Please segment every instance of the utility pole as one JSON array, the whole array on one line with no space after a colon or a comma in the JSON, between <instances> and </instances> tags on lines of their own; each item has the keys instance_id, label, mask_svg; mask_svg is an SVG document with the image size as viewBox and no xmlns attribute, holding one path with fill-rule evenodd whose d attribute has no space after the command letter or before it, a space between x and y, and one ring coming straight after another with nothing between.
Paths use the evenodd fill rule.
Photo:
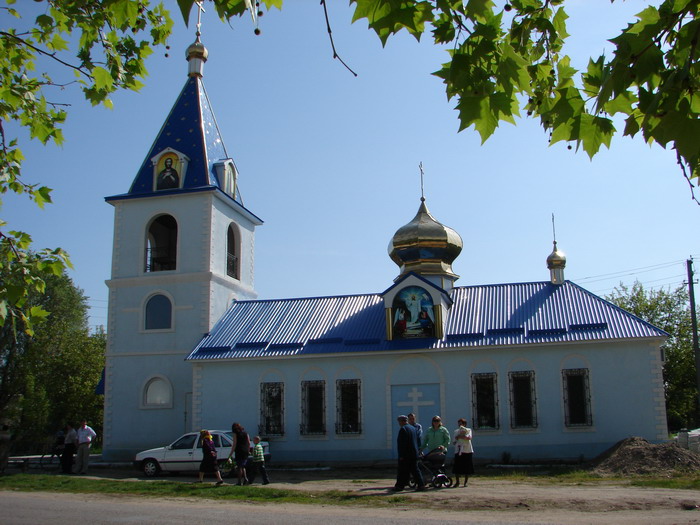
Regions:
<instances>
[{"instance_id":1,"label":"utility pole","mask_svg":"<svg viewBox=\"0 0 700 525\"><path fill-rule=\"evenodd\" d=\"M696 384L698 388L698 401L700 406L700 351L698 343L698 332L695 301L694 290L694 281L693 262L692 257L686 261L687 265L687 269L689 293L690 307L691 316L692 336L693 348L696 370Z\"/></svg>"}]
</instances>

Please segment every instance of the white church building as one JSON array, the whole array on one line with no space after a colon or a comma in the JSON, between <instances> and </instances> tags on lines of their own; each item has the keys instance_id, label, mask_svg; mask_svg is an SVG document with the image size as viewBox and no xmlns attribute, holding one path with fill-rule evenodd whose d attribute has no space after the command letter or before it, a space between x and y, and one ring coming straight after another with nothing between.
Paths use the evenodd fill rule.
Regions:
<instances>
[{"instance_id":1,"label":"white church building","mask_svg":"<svg viewBox=\"0 0 700 525\"><path fill-rule=\"evenodd\" d=\"M115 209L112 269L109 287L108 347L105 373L104 458L131 459L136 451L169 443L183 433L201 428L229 429L233 420L268 440L274 459L281 462L386 461L395 458L396 415L413 411L426 426L434 414L440 414L450 430L461 416L471 422L477 459L499 459L505 454L516 460L591 458L627 436L641 436L655 443L667 439L661 349L666 333L563 278L566 260L556 245L547 259L546 281L457 287L452 265L463 247L459 234L433 218L422 198L415 218L397 230L389 245L389 256L400 267L396 279L377 294L258 300L253 284L255 228L263 222L241 203L236 166L225 147L201 78L208 52L198 40L187 49L188 79L127 193L106 198Z\"/></svg>"}]
</instances>

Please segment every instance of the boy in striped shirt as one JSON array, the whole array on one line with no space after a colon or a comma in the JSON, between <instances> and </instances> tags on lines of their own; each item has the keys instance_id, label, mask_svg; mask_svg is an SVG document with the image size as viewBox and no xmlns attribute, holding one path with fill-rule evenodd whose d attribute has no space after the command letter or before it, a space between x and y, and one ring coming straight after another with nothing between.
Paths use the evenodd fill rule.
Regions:
<instances>
[{"instance_id":1,"label":"boy in striped shirt","mask_svg":"<svg viewBox=\"0 0 700 525\"><path fill-rule=\"evenodd\" d=\"M248 474L249 483L252 484L258 472L260 472L262 477L262 484L265 485L269 484L269 479L266 471L264 453L262 444L260 442L261 440L259 436L255 436L253 440L254 445L253 450L252 460Z\"/></svg>"}]
</instances>

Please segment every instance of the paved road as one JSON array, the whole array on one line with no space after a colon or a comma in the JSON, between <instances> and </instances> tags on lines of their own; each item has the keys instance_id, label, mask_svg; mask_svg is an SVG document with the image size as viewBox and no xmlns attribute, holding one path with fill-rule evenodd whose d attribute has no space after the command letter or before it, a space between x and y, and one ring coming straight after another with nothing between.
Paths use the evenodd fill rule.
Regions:
<instances>
[{"instance_id":1,"label":"paved road","mask_svg":"<svg viewBox=\"0 0 700 525\"><path fill-rule=\"evenodd\" d=\"M153 499L129 496L109 496L86 494L27 493L23 492L0 491L0 525L73 525L86 522L91 525L138 524L161 525L225 524L248 525L274 524L295 525L320 524L359 524L406 525L407 521L413 523L454 524L468 522L472 525L557 524L621 524L630 525L668 523L680 524L700 522L700 518L696 512L682 513L662 511L606 513L546 512L453 512L400 508L382 509L313 505L235 503L192 499Z\"/></svg>"}]
</instances>

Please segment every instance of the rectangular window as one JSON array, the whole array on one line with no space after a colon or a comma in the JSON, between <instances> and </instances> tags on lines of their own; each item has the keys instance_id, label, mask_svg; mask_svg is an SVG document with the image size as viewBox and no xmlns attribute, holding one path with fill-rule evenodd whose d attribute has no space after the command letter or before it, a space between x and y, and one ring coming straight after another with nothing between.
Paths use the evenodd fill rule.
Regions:
<instances>
[{"instance_id":1,"label":"rectangular window","mask_svg":"<svg viewBox=\"0 0 700 525\"><path fill-rule=\"evenodd\" d=\"M315 381L302 381L302 421L300 425L300 434L305 435L322 435L326 433L325 410L325 381L321 380Z\"/></svg>"},{"instance_id":2,"label":"rectangular window","mask_svg":"<svg viewBox=\"0 0 700 525\"><path fill-rule=\"evenodd\" d=\"M565 425L568 427L585 426L592 426L592 419L590 403L589 376L588 369L567 369L562 371L563 377L563 381L565 416Z\"/></svg>"},{"instance_id":3,"label":"rectangular window","mask_svg":"<svg viewBox=\"0 0 700 525\"><path fill-rule=\"evenodd\" d=\"M472 375L472 399L473 427L483 429L499 429L497 386L497 377L496 373L476 373Z\"/></svg>"},{"instance_id":4,"label":"rectangular window","mask_svg":"<svg viewBox=\"0 0 700 525\"><path fill-rule=\"evenodd\" d=\"M280 382L265 382L260 384L260 393L261 397L260 408L260 415L259 434L266 436L280 436L284 435L284 383Z\"/></svg>"},{"instance_id":5,"label":"rectangular window","mask_svg":"<svg viewBox=\"0 0 700 525\"><path fill-rule=\"evenodd\" d=\"M511 421L511 428L537 428L535 377L534 371L509 372L510 407Z\"/></svg>"},{"instance_id":6,"label":"rectangular window","mask_svg":"<svg viewBox=\"0 0 700 525\"><path fill-rule=\"evenodd\" d=\"M336 434L359 434L362 432L361 423L361 400L360 379L336 380Z\"/></svg>"}]
</instances>

